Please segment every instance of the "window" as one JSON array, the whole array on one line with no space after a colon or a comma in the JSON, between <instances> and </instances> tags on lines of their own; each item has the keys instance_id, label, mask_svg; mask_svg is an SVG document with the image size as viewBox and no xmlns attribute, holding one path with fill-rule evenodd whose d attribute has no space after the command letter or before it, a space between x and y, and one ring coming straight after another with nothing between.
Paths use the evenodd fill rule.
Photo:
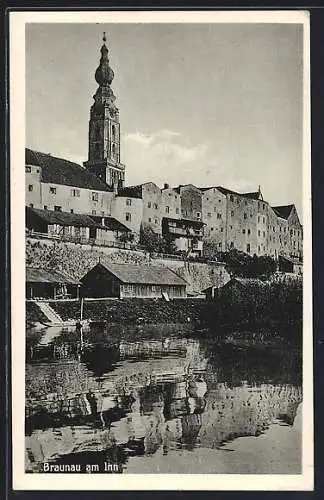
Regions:
<instances>
[{"instance_id":1,"label":"window","mask_svg":"<svg viewBox=\"0 0 324 500\"><path fill-rule=\"evenodd\" d=\"M207 217L211 217L211 213L209 213L211 212L207 213Z\"/></svg>"},{"instance_id":2,"label":"window","mask_svg":"<svg viewBox=\"0 0 324 500\"><path fill-rule=\"evenodd\" d=\"M247 201L245 201L245 206L247 206Z\"/></svg>"},{"instance_id":3,"label":"window","mask_svg":"<svg viewBox=\"0 0 324 500\"><path fill-rule=\"evenodd\" d=\"M169 206L166 206L165 210L168 215L170 211Z\"/></svg>"},{"instance_id":4,"label":"window","mask_svg":"<svg viewBox=\"0 0 324 500\"><path fill-rule=\"evenodd\" d=\"M201 217L201 213L200 212L196 212L196 217L199 218Z\"/></svg>"},{"instance_id":5,"label":"window","mask_svg":"<svg viewBox=\"0 0 324 500\"><path fill-rule=\"evenodd\" d=\"M26 173L31 173L31 167L30 166L26 166L25 169Z\"/></svg>"},{"instance_id":6,"label":"window","mask_svg":"<svg viewBox=\"0 0 324 500\"><path fill-rule=\"evenodd\" d=\"M234 196L232 195L230 195L230 201L233 202L234 200Z\"/></svg>"},{"instance_id":7,"label":"window","mask_svg":"<svg viewBox=\"0 0 324 500\"><path fill-rule=\"evenodd\" d=\"M50 187L49 190L50 194L56 194L56 187Z\"/></svg>"},{"instance_id":8,"label":"window","mask_svg":"<svg viewBox=\"0 0 324 500\"><path fill-rule=\"evenodd\" d=\"M96 215L96 210L92 210L92 215L96 216L94 215Z\"/></svg>"},{"instance_id":9,"label":"window","mask_svg":"<svg viewBox=\"0 0 324 500\"><path fill-rule=\"evenodd\" d=\"M258 224L260 221L260 216L258 216Z\"/></svg>"},{"instance_id":10,"label":"window","mask_svg":"<svg viewBox=\"0 0 324 500\"><path fill-rule=\"evenodd\" d=\"M115 156L116 152L116 148L115 144L112 144L112 155Z\"/></svg>"},{"instance_id":11,"label":"window","mask_svg":"<svg viewBox=\"0 0 324 500\"><path fill-rule=\"evenodd\" d=\"M74 197L80 197L80 190L78 189L72 189L71 192L71 196Z\"/></svg>"},{"instance_id":12,"label":"window","mask_svg":"<svg viewBox=\"0 0 324 500\"><path fill-rule=\"evenodd\" d=\"M179 214L179 208L176 208L176 214Z\"/></svg>"},{"instance_id":13,"label":"window","mask_svg":"<svg viewBox=\"0 0 324 500\"><path fill-rule=\"evenodd\" d=\"M265 223L265 217L263 217L263 223Z\"/></svg>"},{"instance_id":14,"label":"window","mask_svg":"<svg viewBox=\"0 0 324 500\"><path fill-rule=\"evenodd\" d=\"M231 213L231 217L234 217L234 211L232 209Z\"/></svg>"},{"instance_id":15,"label":"window","mask_svg":"<svg viewBox=\"0 0 324 500\"><path fill-rule=\"evenodd\" d=\"M95 192L92 192L92 201L98 202L99 198L99 194Z\"/></svg>"},{"instance_id":16,"label":"window","mask_svg":"<svg viewBox=\"0 0 324 500\"><path fill-rule=\"evenodd\" d=\"M131 222L131 214L127 212L125 215L125 217L126 221Z\"/></svg>"},{"instance_id":17,"label":"window","mask_svg":"<svg viewBox=\"0 0 324 500\"><path fill-rule=\"evenodd\" d=\"M101 215L104 216L105 214L105 212L103 211L101 211Z\"/></svg>"},{"instance_id":18,"label":"window","mask_svg":"<svg viewBox=\"0 0 324 500\"><path fill-rule=\"evenodd\" d=\"M248 243L247 246L247 251L249 254L251 250L250 247L250 243Z\"/></svg>"},{"instance_id":19,"label":"window","mask_svg":"<svg viewBox=\"0 0 324 500\"><path fill-rule=\"evenodd\" d=\"M158 219L156 219L154 220L155 224L158 224Z\"/></svg>"},{"instance_id":20,"label":"window","mask_svg":"<svg viewBox=\"0 0 324 500\"><path fill-rule=\"evenodd\" d=\"M212 231L215 229L212 227L209 229Z\"/></svg>"},{"instance_id":21,"label":"window","mask_svg":"<svg viewBox=\"0 0 324 500\"><path fill-rule=\"evenodd\" d=\"M247 233L250 235L251 231L252 230L248 229Z\"/></svg>"},{"instance_id":22,"label":"window","mask_svg":"<svg viewBox=\"0 0 324 500\"><path fill-rule=\"evenodd\" d=\"M31 183L28 187L28 191L31 192L33 191L33 186Z\"/></svg>"},{"instance_id":23,"label":"window","mask_svg":"<svg viewBox=\"0 0 324 500\"><path fill-rule=\"evenodd\" d=\"M54 206L54 211L58 211L61 212L62 211L62 207L60 206Z\"/></svg>"},{"instance_id":24,"label":"window","mask_svg":"<svg viewBox=\"0 0 324 500\"><path fill-rule=\"evenodd\" d=\"M44 210L47 210L48 209L47 205L44 205Z\"/></svg>"},{"instance_id":25,"label":"window","mask_svg":"<svg viewBox=\"0 0 324 500\"><path fill-rule=\"evenodd\" d=\"M265 231L263 231L263 236L265 239Z\"/></svg>"},{"instance_id":26,"label":"window","mask_svg":"<svg viewBox=\"0 0 324 500\"><path fill-rule=\"evenodd\" d=\"M148 218L148 222L150 223L151 222L151 218Z\"/></svg>"},{"instance_id":27,"label":"window","mask_svg":"<svg viewBox=\"0 0 324 500\"><path fill-rule=\"evenodd\" d=\"M242 233L245 234L246 232L246 230L244 229L242 229Z\"/></svg>"},{"instance_id":28,"label":"window","mask_svg":"<svg viewBox=\"0 0 324 500\"><path fill-rule=\"evenodd\" d=\"M231 231L233 228L233 226L232 225L229 226L230 228Z\"/></svg>"},{"instance_id":29,"label":"window","mask_svg":"<svg viewBox=\"0 0 324 500\"><path fill-rule=\"evenodd\" d=\"M148 208L151 208L151 202L148 202Z\"/></svg>"},{"instance_id":30,"label":"window","mask_svg":"<svg viewBox=\"0 0 324 500\"><path fill-rule=\"evenodd\" d=\"M158 209L158 207L157 203L154 203L153 207L155 208L153 209Z\"/></svg>"},{"instance_id":31,"label":"window","mask_svg":"<svg viewBox=\"0 0 324 500\"><path fill-rule=\"evenodd\" d=\"M222 214L221 213L217 213L217 219L221 219L222 218Z\"/></svg>"},{"instance_id":32,"label":"window","mask_svg":"<svg viewBox=\"0 0 324 500\"><path fill-rule=\"evenodd\" d=\"M260 245L258 245L258 250L260 253Z\"/></svg>"},{"instance_id":33,"label":"window","mask_svg":"<svg viewBox=\"0 0 324 500\"><path fill-rule=\"evenodd\" d=\"M230 244L230 248L234 248L234 245L233 240Z\"/></svg>"},{"instance_id":34,"label":"window","mask_svg":"<svg viewBox=\"0 0 324 500\"><path fill-rule=\"evenodd\" d=\"M115 140L116 134L116 130L115 125L112 125L112 139Z\"/></svg>"},{"instance_id":35,"label":"window","mask_svg":"<svg viewBox=\"0 0 324 500\"><path fill-rule=\"evenodd\" d=\"M224 229L222 228L224 227L221 227L221 231L222 233Z\"/></svg>"},{"instance_id":36,"label":"window","mask_svg":"<svg viewBox=\"0 0 324 500\"><path fill-rule=\"evenodd\" d=\"M132 200L128 198L127 200L126 198L126 206L131 206L132 204Z\"/></svg>"},{"instance_id":37,"label":"window","mask_svg":"<svg viewBox=\"0 0 324 500\"><path fill-rule=\"evenodd\" d=\"M260 236L260 230L258 230L258 236Z\"/></svg>"},{"instance_id":38,"label":"window","mask_svg":"<svg viewBox=\"0 0 324 500\"><path fill-rule=\"evenodd\" d=\"M248 214L244 213L244 219L247 219L247 215Z\"/></svg>"},{"instance_id":39,"label":"window","mask_svg":"<svg viewBox=\"0 0 324 500\"><path fill-rule=\"evenodd\" d=\"M238 198L237 200L237 204L239 205L240 204L240 200Z\"/></svg>"},{"instance_id":40,"label":"window","mask_svg":"<svg viewBox=\"0 0 324 500\"><path fill-rule=\"evenodd\" d=\"M71 208L70 213L73 214L74 212L73 208L72 210Z\"/></svg>"}]
</instances>

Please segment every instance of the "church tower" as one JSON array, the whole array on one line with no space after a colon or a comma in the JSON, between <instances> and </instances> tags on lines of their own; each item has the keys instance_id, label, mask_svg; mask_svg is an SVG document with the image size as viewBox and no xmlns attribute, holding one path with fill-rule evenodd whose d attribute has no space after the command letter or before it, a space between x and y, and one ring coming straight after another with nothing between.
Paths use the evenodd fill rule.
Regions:
<instances>
[{"instance_id":1,"label":"church tower","mask_svg":"<svg viewBox=\"0 0 324 500\"><path fill-rule=\"evenodd\" d=\"M116 98L111 88L111 84L115 75L109 64L108 53L108 49L106 45L106 37L104 32L99 65L95 73L95 79L98 84L98 88L94 96L94 102L90 109L89 132L88 161L84 162L84 167L91 171L103 180L115 191L119 188L124 186L125 174L125 167L120 161L120 134L119 111L115 104Z\"/></svg>"}]
</instances>

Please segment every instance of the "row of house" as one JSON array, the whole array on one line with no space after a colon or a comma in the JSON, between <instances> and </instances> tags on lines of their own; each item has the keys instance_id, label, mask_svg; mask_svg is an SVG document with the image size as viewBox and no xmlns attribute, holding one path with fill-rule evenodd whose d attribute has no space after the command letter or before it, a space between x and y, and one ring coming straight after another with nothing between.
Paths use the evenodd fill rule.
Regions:
<instances>
[{"instance_id":1,"label":"row of house","mask_svg":"<svg viewBox=\"0 0 324 500\"><path fill-rule=\"evenodd\" d=\"M277 259L281 255L291 258L300 259L302 255L302 227L294 205L278 206L273 207L264 199L260 190L250 193L239 193L220 186L199 188L191 184L171 188L167 184L161 189L151 181L140 185L123 187L115 191L103 181L80 165L45 154L26 149L26 203L28 207L27 228L36 231L41 231L35 222L37 218L50 219L60 218L64 223L64 228L57 226L57 231L66 234L70 232L78 233L68 221L76 221L75 227L83 227L84 239L96 239L101 242L117 240L116 231L111 231L112 225L121 233L132 232L136 242L139 238L141 226L146 226L174 243L179 251L199 254L203 253L203 241L211 242L220 253L235 248L252 255L269 255ZM55 233L54 224L50 230Z\"/></svg>"}]
</instances>

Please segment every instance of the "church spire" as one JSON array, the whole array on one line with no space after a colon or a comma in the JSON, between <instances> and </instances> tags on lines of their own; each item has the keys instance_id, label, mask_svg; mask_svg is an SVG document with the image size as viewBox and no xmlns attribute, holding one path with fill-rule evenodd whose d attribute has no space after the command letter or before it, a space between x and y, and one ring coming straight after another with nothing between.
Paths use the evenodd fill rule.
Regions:
<instances>
[{"instance_id":1,"label":"church spire","mask_svg":"<svg viewBox=\"0 0 324 500\"><path fill-rule=\"evenodd\" d=\"M110 86L112 82L114 77L114 73L112 69L109 64L109 60L108 55L109 51L106 45L106 35L104 31L103 36L103 44L101 48L101 56L98 68L96 70L95 75L95 79L99 86L105 86L109 85Z\"/></svg>"},{"instance_id":2,"label":"church spire","mask_svg":"<svg viewBox=\"0 0 324 500\"><path fill-rule=\"evenodd\" d=\"M125 175L125 167L120 160L120 134L119 111L115 103L116 98L111 87L111 84L114 78L114 72L110 66L108 57L109 51L106 44L106 34L104 31L103 36L103 43L100 50L101 54L99 65L95 72L95 79L98 85L97 89L94 96L94 102L90 110L89 133L89 140L88 161L83 165L97 175L116 191L119 186L123 186Z\"/></svg>"}]
</instances>

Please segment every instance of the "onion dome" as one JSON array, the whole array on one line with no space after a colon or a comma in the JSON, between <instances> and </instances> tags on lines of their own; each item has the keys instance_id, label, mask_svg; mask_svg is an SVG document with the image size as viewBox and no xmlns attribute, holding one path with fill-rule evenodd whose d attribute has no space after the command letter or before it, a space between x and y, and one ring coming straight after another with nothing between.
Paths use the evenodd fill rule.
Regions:
<instances>
[{"instance_id":1,"label":"onion dome","mask_svg":"<svg viewBox=\"0 0 324 500\"><path fill-rule=\"evenodd\" d=\"M99 86L106 86L112 83L114 77L114 73L112 69L109 64L108 53L108 49L105 43L106 39L105 32L103 35L103 44L101 48L101 56L99 65L95 73L95 79Z\"/></svg>"}]
</instances>

